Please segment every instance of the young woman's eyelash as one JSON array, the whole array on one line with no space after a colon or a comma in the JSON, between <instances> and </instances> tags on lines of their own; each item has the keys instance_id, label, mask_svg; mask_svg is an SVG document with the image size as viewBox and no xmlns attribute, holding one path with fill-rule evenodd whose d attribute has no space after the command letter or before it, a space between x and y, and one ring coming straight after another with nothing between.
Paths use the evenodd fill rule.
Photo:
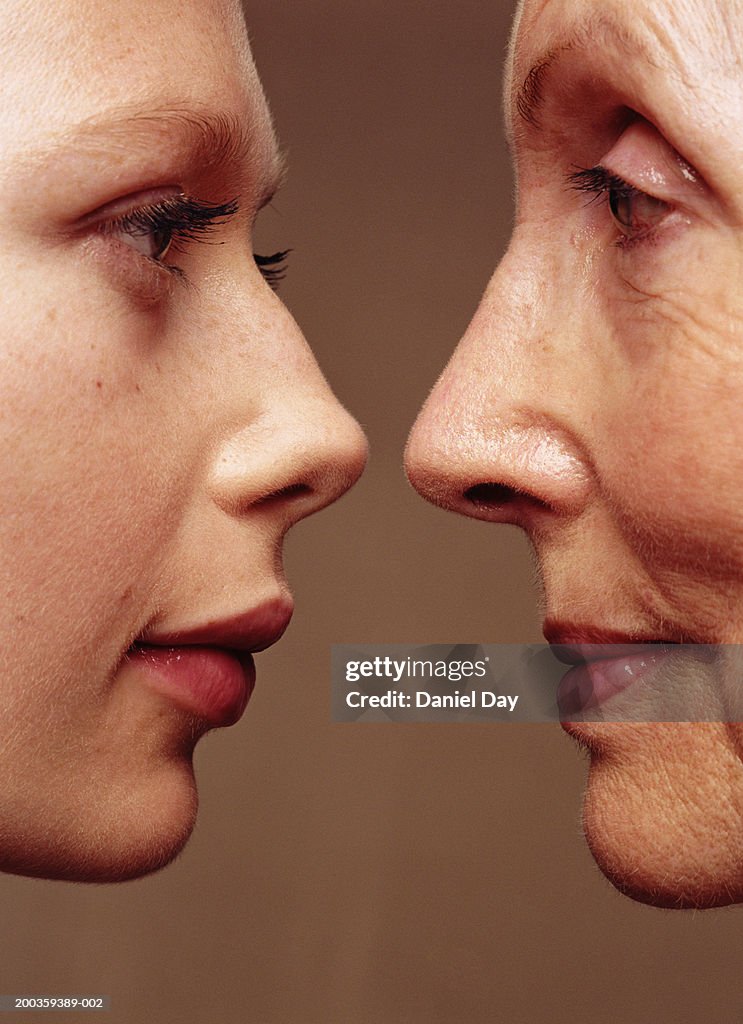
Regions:
<instances>
[{"instance_id":1,"label":"young woman's eyelash","mask_svg":"<svg viewBox=\"0 0 743 1024\"><path fill-rule=\"evenodd\" d=\"M171 235L175 243L179 241L201 240L218 226L224 223L237 213L239 206L238 200L234 199L224 203L214 204L191 198L184 195L176 195L162 200L157 203L136 209L111 221L107 227L109 231L129 231L134 234L148 234L154 232L159 232Z\"/></svg>"},{"instance_id":2,"label":"young woman's eyelash","mask_svg":"<svg viewBox=\"0 0 743 1024\"><path fill-rule=\"evenodd\" d=\"M286 262L287 258L292 250L283 250L268 256L263 256L258 254L254 254L254 259L257 266L262 275L271 288L276 291L283 280L286 274L288 268Z\"/></svg>"}]
</instances>

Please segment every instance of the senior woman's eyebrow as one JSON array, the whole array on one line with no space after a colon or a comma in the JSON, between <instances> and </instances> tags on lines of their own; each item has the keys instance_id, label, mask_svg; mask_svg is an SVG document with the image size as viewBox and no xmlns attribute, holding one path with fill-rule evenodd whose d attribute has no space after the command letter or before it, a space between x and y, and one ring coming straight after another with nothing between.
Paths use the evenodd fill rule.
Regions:
<instances>
[{"instance_id":1,"label":"senior woman's eyebrow","mask_svg":"<svg viewBox=\"0 0 743 1024\"><path fill-rule=\"evenodd\" d=\"M633 26L624 21L615 10L592 11L584 20L565 28L563 32L531 65L520 85L514 85L512 91L513 108L523 124L537 130L541 128L540 116L545 103L549 84L560 62L569 54L601 46L614 48L625 58L635 61L639 59L652 66L667 68L671 66L668 57L664 55L660 46L653 46L647 35L640 34Z\"/></svg>"},{"instance_id":2,"label":"senior woman's eyebrow","mask_svg":"<svg viewBox=\"0 0 743 1024\"><path fill-rule=\"evenodd\" d=\"M247 173L254 181L257 207L262 207L269 202L280 186L285 174L284 160L278 146L272 126L267 117L244 118L230 112L200 111L189 109L138 109L124 108L82 122L61 132L37 149L24 153L24 161L38 167L47 163L58 171L60 162L90 160L96 163L109 162L115 166L127 159L145 166L150 162L188 165L189 169L208 171L220 169L229 177Z\"/></svg>"}]
</instances>

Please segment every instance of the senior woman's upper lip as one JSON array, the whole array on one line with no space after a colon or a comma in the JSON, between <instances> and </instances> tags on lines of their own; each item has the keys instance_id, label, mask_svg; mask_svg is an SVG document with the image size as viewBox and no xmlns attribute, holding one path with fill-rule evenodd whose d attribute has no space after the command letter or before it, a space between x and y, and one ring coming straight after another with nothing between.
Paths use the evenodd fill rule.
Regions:
<instances>
[{"instance_id":1,"label":"senior woman's upper lip","mask_svg":"<svg viewBox=\"0 0 743 1024\"><path fill-rule=\"evenodd\" d=\"M617 658L638 653L645 646L670 646L692 641L682 638L669 638L618 630L600 626L568 623L554 619L549 619L544 622L543 632L556 657L567 664L576 664L605 659Z\"/></svg>"},{"instance_id":2,"label":"senior woman's upper lip","mask_svg":"<svg viewBox=\"0 0 743 1024\"><path fill-rule=\"evenodd\" d=\"M171 647L201 645L224 648L236 651L257 653L277 642L288 627L293 611L293 603L290 597L282 595L266 601L249 610L218 619L209 620L197 625L174 629L166 632L147 633L138 638L138 642L150 645Z\"/></svg>"}]
</instances>

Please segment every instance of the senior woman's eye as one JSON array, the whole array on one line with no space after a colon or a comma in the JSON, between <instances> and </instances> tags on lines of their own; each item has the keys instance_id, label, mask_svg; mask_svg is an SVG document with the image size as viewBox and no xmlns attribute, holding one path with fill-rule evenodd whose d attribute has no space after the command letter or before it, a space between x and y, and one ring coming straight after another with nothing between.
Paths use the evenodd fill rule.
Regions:
<instances>
[{"instance_id":1,"label":"senior woman's eye","mask_svg":"<svg viewBox=\"0 0 743 1024\"><path fill-rule=\"evenodd\" d=\"M636 188L626 181L600 165L593 168L576 170L568 176L568 182L571 188L591 196L591 201L602 200L606 201L612 217L623 236L622 242L639 241L650 235L653 231L666 217L672 209L670 204Z\"/></svg>"}]
</instances>

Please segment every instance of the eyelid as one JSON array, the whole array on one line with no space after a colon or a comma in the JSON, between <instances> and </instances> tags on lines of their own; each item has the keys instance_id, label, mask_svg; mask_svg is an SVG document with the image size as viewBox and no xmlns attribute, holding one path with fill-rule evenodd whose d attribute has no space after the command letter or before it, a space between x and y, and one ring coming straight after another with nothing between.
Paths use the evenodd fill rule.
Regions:
<instances>
[{"instance_id":1,"label":"eyelid","mask_svg":"<svg viewBox=\"0 0 743 1024\"><path fill-rule=\"evenodd\" d=\"M174 198L183 194L183 189L176 184L132 193L99 207L79 220L78 227L84 229L98 223L103 223L119 219L139 209L154 206L166 200Z\"/></svg>"},{"instance_id":2,"label":"eyelid","mask_svg":"<svg viewBox=\"0 0 743 1024\"><path fill-rule=\"evenodd\" d=\"M222 203L209 202L191 197L179 189L165 188L134 194L105 205L83 219L80 225L81 231L94 226L102 235L128 229L134 231L139 228L145 233L149 230L165 229L171 231L177 248L177 242L202 241L216 229L228 222L239 212L240 206L238 197Z\"/></svg>"},{"instance_id":3,"label":"eyelid","mask_svg":"<svg viewBox=\"0 0 743 1024\"><path fill-rule=\"evenodd\" d=\"M607 172L636 190L674 205L684 206L703 194L707 187L698 172L670 145L656 128L643 119L638 119L627 128L608 154L599 163Z\"/></svg>"},{"instance_id":4,"label":"eyelid","mask_svg":"<svg viewBox=\"0 0 743 1024\"><path fill-rule=\"evenodd\" d=\"M618 175L613 174L600 164L591 168L583 168L577 167L567 175L566 179L569 187L574 190L589 195L588 203L594 203L610 192L628 198L643 193Z\"/></svg>"}]
</instances>

